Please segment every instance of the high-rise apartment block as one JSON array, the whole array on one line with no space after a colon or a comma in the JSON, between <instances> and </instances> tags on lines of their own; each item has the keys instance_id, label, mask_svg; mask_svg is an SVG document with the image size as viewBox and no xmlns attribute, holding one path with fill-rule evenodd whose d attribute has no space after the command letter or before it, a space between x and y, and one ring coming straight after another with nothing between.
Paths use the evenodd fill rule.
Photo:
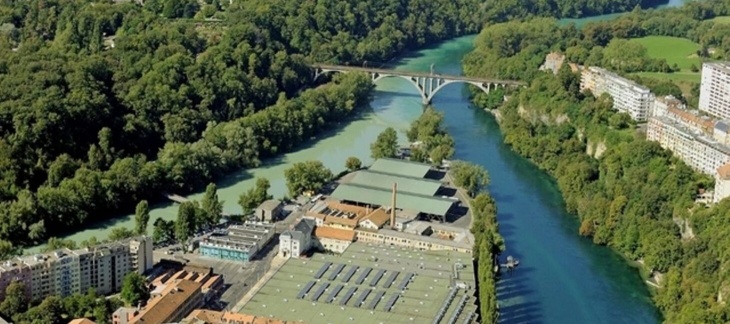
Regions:
<instances>
[{"instance_id":1,"label":"high-rise apartment block","mask_svg":"<svg viewBox=\"0 0 730 324\"><path fill-rule=\"evenodd\" d=\"M4 299L5 288L13 281L19 281L24 284L27 297L32 300L39 300L51 295L67 296L76 293L84 293L91 288L95 288L97 293L105 295L121 290L123 279L125 275L131 272L142 273L152 268L152 240L148 237L143 236L76 250L62 249L47 253L21 257L4 261L0 267L0 300Z\"/></svg>"},{"instance_id":2,"label":"high-rise apartment block","mask_svg":"<svg viewBox=\"0 0 730 324\"><path fill-rule=\"evenodd\" d=\"M722 119L730 119L730 62L714 62L710 63L704 63L702 68L700 94L699 105L699 110L706 112Z\"/></svg>"},{"instance_id":3,"label":"high-rise apartment block","mask_svg":"<svg viewBox=\"0 0 730 324\"><path fill-rule=\"evenodd\" d=\"M658 116L650 118L647 129L647 139L653 141L657 141L663 148L671 150L674 154L681 159L688 165L694 169L709 175L714 175L719 167L730 162L730 148L702 133L692 129L681 123L673 120L665 116Z\"/></svg>"},{"instance_id":4,"label":"high-rise apartment block","mask_svg":"<svg viewBox=\"0 0 730 324\"><path fill-rule=\"evenodd\" d=\"M613 98L613 108L621 112L628 113L634 121L645 121L649 118L650 109L654 100L654 96L649 89L634 82L602 68L592 66L582 70L581 75L581 90L588 89L596 96L600 96L604 93L608 93Z\"/></svg>"}]
</instances>

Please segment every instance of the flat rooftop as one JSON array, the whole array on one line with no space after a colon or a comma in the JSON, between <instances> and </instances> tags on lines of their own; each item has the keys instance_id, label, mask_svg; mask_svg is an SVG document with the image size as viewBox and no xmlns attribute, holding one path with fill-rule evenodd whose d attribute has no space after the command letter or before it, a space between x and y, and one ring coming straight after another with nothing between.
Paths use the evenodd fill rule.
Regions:
<instances>
[{"instance_id":1,"label":"flat rooftop","mask_svg":"<svg viewBox=\"0 0 730 324\"><path fill-rule=\"evenodd\" d=\"M380 172L417 178L424 178L430 169L431 167L427 164L398 159L384 158L379 158L369 168L370 171Z\"/></svg>"},{"instance_id":2,"label":"flat rooftop","mask_svg":"<svg viewBox=\"0 0 730 324\"><path fill-rule=\"evenodd\" d=\"M356 184L350 184L342 183L332 192L331 197L336 199L381 206L390 206L392 203L392 190ZM450 199L432 196L422 195L397 191L396 207L400 209L407 209L429 214L441 216L445 216L456 201Z\"/></svg>"},{"instance_id":3,"label":"flat rooftop","mask_svg":"<svg viewBox=\"0 0 730 324\"><path fill-rule=\"evenodd\" d=\"M422 195L431 196L435 195L441 186L440 182L435 180L398 175L391 174L383 172L370 170L363 170L355 172L349 183L379 188L387 190L392 190L393 183L397 183L397 191L411 193Z\"/></svg>"},{"instance_id":4,"label":"flat rooftop","mask_svg":"<svg viewBox=\"0 0 730 324\"><path fill-rule=\"evenodd\" d=\"M474 273L471 255L452 251L422 251L405 248L355 242L341 255L315 254L311 259L289 259L284 265L239 312L291 321L302 321L308 323L431 323L441 314L441 323L446 323L453 317L460 323L468 322L476 316ZM399 288L411 273L413 277L403 291ZM468 288L454 288L457 282L463 282ZM322 269L326 269L318 279L314 278ZM390 301L394 301L390 309L386 309ZM366 292L365 299L358 303Z\"/></svg>"}]
</instances>

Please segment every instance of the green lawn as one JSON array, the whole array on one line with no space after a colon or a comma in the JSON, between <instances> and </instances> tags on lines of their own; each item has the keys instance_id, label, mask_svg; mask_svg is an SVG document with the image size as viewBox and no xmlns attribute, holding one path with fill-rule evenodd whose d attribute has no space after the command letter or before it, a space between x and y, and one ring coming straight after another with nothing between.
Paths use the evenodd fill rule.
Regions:
<instances>
[{"instance_id":1,"label":"green lawn","mask_svg":"<svg viewBox=\"0 0 730 324\"><path fill-rule=\"evenodd\" d=\"M681 72L668 73L652 72L640 72L635 74L641 77L645 77L649 78L660 79L675 81L682 81L696 83L700 82L700 72L679 71Z\"/></svg>"},{"instance_id":2,"label":"green lawn","mask_svg":"<svg viewBox=\"0 0 730 324\"><path fill-rule=\"evenodd\" d=\"M630 41L639 43L646 47L648 55L653 58L664 58L670 66L676 64L683 70L689 70L693 64L697 67L701 67L701 62L695 53L700 49L700 45L684 38L661 36L649 36L647 37L633 39Z\"/></svg>"},{"instance_id":3,"label":"green lawn","mask_svg":"<svg viewBox=\"0 0 730 324\"><path fill-rule=\"evenodd\" d=\"M730 24L730 16L719 16L709 20L710 21L721 24Z\"/></svg>"},{"instance_id":4,"label":"green lawn","mask_svg":"<svg viewBox=\"0 0 730 324\"><path fill-rule=\"evenodd\" d=\"M670 66L676 64L680 69L680 71L672 73L644 72L637 73L640 77L645 77L675 81L680 81L696 83L700 81L700 72L691 72L691 65L701 68L701 61L695 52L701 47L696 43L684 38L661 36L649 36L647 37L633 39L630 41L640 43L647 49L647 53L651 58L665 59Z\"/></svg>"}]
</instances>

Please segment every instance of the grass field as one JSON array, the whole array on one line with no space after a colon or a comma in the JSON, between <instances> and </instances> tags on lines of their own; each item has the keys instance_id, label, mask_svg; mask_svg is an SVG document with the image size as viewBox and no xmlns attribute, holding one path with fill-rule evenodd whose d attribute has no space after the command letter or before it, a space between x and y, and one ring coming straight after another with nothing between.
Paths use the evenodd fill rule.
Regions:
<instances>
[{"instance_id":1,"label":"grass field","mask_svg":"<svg viewBox=\"0 0 730 324\"><path fill-rule=\"evenodd\" d=\"M719 16L709 20L710 21L721 24L730 24L730 16Z\"/></svg>"},{"instance_id":2,"label":"grass field","mask_svg":"<svg viewBox=\"0 0 730 324\"><path fill-rule=\"evenodd\" d=\"M666 80L690 82L696 83L700 81L700 72L691 72L691 65L701 68L701 61L696 54L696 50L700 49L700 45L684 38L661 36L650 36L646 37L633 39L630 41L640 43L647 49L647 53L650 57L660 59L666 59L667 63L672 67L675 63L680 69L680 71L672 73L645 72L637 73L639 76Z\"/></svg>"},{"instance_id":3,"label":"grass field","mask_svg":"<svg viewBox=\"0 0 730 324\"><path fill-rule=\"evenodd\" d=\"M687 72L681 71L679 72L670 73L650 72L640 72L635 74L641 77L644 77L658 79L662 79L674 81L698 83L700 83L700 72Z\"/></svg>"}]
</instances>

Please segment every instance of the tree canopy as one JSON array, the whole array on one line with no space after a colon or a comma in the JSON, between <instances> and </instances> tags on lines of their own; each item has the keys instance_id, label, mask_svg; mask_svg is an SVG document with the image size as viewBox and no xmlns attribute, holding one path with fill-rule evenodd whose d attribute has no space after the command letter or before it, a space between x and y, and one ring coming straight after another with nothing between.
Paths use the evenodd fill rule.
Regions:
<instances>
[{"instance_id":1,"label":"tree canopy","mask_svg":"<svg viewBox=\"0 0 730 324\"><path fill-rule=\"evenodd\" d=\"M239 199L239 204L242 208L244 214L249 214L263 202L269 199L273 199L273 196L268 193L268 191L270 188L270 183L268 179L264 178L257 178L254 188L252 188L242 194Z\"/></svg>"},{"instance_id":2,"label":"tree canopy","mask_svg":"<svg viewBox=\"0 0 730 324\"><path fill-rule=\"evenodd\" d=\"M438 0L421 3L415 0L397 2L367 1L300 2L279 0L215 1L201 5L196 1L149 0L142 7L132 2L51 0L3 1L0 40L0 224L0 239L23 245L42 242L64 230L133 211L133 206L143 199L152 203L161 199L160 191L186 195L234 170L258 166L259 159L288 151L344 118L368 100L372 84L368 77L355 74L337 76L325 87L312 83L310 62L352 64L386 62L402 51L459 35L476 32L484 22L479 11L474 10L482 0Z\"/></svg>"},{"instance_id":3,"label":"tree canopy","mask_svg":"<svg viewBox=\"0 0 730 324\"><path fill-rule=\"evenodd\" d=\"M395 129L391 127L388 127L382 132L377 136L376 140L372 143L370 147L371 151L371 157L375 159L382 158L393 158L396 156L398 148L398 135Z\"/></svg>"},{"instance_id":4,"label":"tree canopy","mask_svg":"<svg viewBox=\"0 0 730 324\"><path fill-rule=\"evenodd\" d=\"M319 161L306 161L296 163L290 168L285 171L286 184L291 197L296 197L306 192L316 193L320 191L324 186L326 184L332 180L333 176L332 172Z\"/></svg>"},{"instance_id":5,"label":"tree canopy","mask_svg":"<svg viewBox=\"0 0 730 324\"><path fill-rule=\"evenodd\" d=\"M141 302L146 301L149 297L149 292L147 286L146 279L141 275L135 272L130 272L124 277L121 294L121 298L130 306L135 307Z\"/></svg>"}]
</instances>

